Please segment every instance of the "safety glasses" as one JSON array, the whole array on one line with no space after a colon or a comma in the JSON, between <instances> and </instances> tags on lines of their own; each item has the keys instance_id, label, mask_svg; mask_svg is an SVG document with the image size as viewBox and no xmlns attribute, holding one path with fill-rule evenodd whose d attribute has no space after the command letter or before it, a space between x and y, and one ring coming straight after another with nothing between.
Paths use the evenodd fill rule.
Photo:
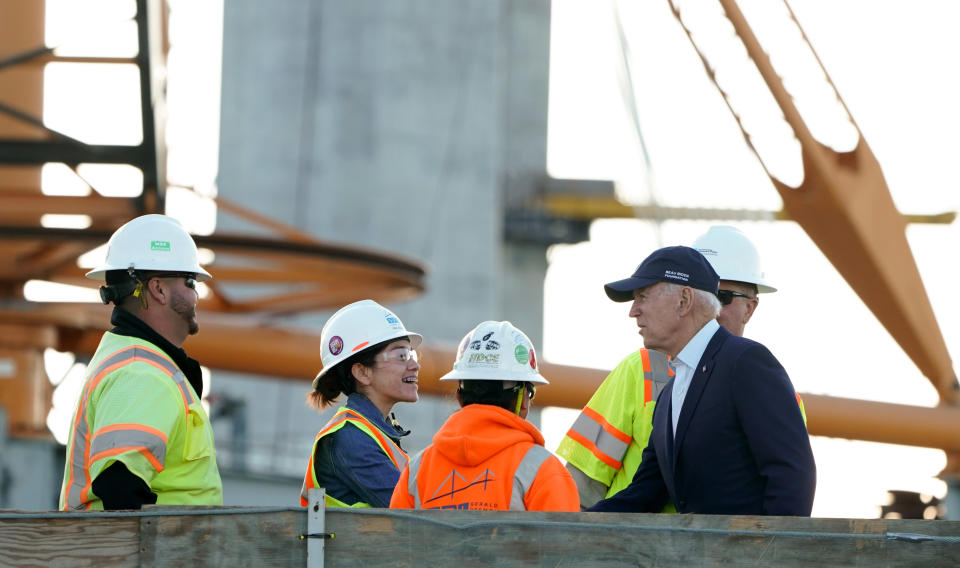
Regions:
<instances>
[{"instance_id":1,"label":"safety glasses","mask_svg":"<svg viewBox=\"0 0 960 568\"><path fill-rule=\"evenodd\" d=\"M196 289L196 273L180 272L175 272L173 273L165 273L159 276L166 278L184 278L185 286L191 289Z\"/></svg>"},{"instance_id":2,"label":"safety glasses","mask_svg":"<svg viewBox=\"0 0 960 568\"><path fill-rule=\"evenodd\" d=\"M139 281L144 283L144 285L152 278L183 278L186 287L193 289L196 289L196 273L184 272L141 272L137 271L136 275Z\"/></svg>"},{"instance_id":3,"label":"safety glasses","mask_svg":"<svg viewBox=\"0 0 960 568\"><path fill-rule=\"evenodd\" d=\"M525 388L527 395L530 400L534 399L536 391L536 387L534 383L528 382L522 382L513 387L508 389L516 393L522 388Z\"/></svg>"},{"instance_id":4,"label":"safety glasses","mask_svg":"<svg viewBox=\"0 0 960 568\"><path fill-rule=\"evenodd\" d=\"M751 296L741 293L730 290L718 290L717 296L721 304L725 306L731 304L731 303L735 297L742 297L748 299L753 299Z\"/></svg>"},{"instance_id":5,"label":"safety glasses","mask_svg":"<svg viewBox=\"0 0 960 568\"><path fill-rule=\"evenodd\" d=\"M376 357L379 360L387 362L399 362L405 364L411 360L418 361L418 355L416 350L404 347L400 347L379 353Z\"/></svg>"}]
</instances>

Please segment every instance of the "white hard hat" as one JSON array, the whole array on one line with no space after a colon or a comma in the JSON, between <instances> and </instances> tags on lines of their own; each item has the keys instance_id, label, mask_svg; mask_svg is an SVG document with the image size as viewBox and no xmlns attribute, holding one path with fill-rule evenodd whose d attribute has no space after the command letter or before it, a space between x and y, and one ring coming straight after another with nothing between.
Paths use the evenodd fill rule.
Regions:
<instances>
[{"instance_id":1,"label":"white hard hat","mask_svg":"<svg viewBox=\"0 0 960 568\"><path fill-rule=\"evenodd\" d=\"M766 282L765 275L761 268L759 256L756 248L753 244L741 231L734 227L723 225L715 225L695 240L692 246L705 256L718 274L721 280L737 281L756 285L759 293L769 293L777 290Z\"/></svg>"},{"instance_id":2,"label":"white hard hat","mask_svg":"<svg viewBox=\"0 0 960 568\"><path fill-rule=\"evenodd\" d=\"M113 270L136 270L195 273L197 281L205 281L211 278L210 274L199 266L196 245L192 237L175 218L159 214L148 214L136 218L119 227L110 238L105 263L86 274L88 278L101 281L105 280L105 272Z\"/></svg>"},{"instance_id":3,"label":"white hard hat","mask_svg":"<svg viewBox=\"0 0 960 568\"><path fill-rule=\"evenodd\" d=\"M411 343L411 347L416 349L422 341L422 335L407 330L402 322L393 312L374 301L368 299L352 303L340 309L327 320L321 331L321 355L322 369L312 382L315 390L319 381L329 370L347 358L368 348L389 340L408 337Z\"/></svg>"},{"instance_id":4,"label":"white hard hat","mask_svg":"<svg viewBox=\"0 0 960 568\"><path fill-rule=\"evenodd\" d=\"M549 383L539 372L538 361L531 341L524 333L507 321L484 321L466 334L459 345L457 359L452 370L440 378L441 381L464 380L491 380L529 382L543 384Z\"/></svg>"}]
</instances>

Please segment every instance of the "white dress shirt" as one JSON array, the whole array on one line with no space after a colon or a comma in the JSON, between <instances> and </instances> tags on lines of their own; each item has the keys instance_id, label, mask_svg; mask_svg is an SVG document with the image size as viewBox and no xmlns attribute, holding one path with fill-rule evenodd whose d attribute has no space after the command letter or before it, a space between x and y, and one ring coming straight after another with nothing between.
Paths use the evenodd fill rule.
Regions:
<instances>
[{"instance_id":1,"label":"white dress shirt","mask_svg":"<svg viewBox=\"0 0 960 568\"><path fill-rule=\"evenodd\" d=\"M699 362L709 342L720 326L716 320L712 319L704 325L684 347L672 361L675 368L675 376L671 395L673 435L676 436L677 427L680 414L686 394L689 389L696 366Z\"/></svg>"}]
</instances>

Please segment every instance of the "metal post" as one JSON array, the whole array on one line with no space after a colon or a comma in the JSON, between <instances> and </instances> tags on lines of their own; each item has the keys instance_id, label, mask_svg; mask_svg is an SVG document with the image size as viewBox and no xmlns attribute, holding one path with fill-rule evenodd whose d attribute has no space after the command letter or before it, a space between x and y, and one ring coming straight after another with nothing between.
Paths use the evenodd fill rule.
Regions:
<instances>
[{"instance_id":1,"label":"metal post","mask_svg":"<svg viewBox=\"0 0 960 568\"><path fill-rule=\"evenodd\" d=\"M7 435L7 416L4 408L0 405L0 509L9 507L7 494L10 482L8 478L8 473L4 458L8 454L6 449Z\"/></svg>"},{"instance_id":2,"label":"metal post","mask_svg":"<svg viewBox=\"0 0 960 568\"><path fill-rule=\"evenodd\" d=\"M945 476L941 474L941 478L947 483L947 491L942 503L945 510L944 520L960 520L960 476L951 475Z\"/></svg>"},{"instance_id":3,"label":"metal post","mask_svg":"<svg viewBox=\"0 0 960 568\"><path fill-rule=\"evenodd\" d=\"M311 488L308 494L309 503L307 525L307 568L323 568L324 564L325 518L325 490L321 488Z\"/></svg>"}]
</instances>

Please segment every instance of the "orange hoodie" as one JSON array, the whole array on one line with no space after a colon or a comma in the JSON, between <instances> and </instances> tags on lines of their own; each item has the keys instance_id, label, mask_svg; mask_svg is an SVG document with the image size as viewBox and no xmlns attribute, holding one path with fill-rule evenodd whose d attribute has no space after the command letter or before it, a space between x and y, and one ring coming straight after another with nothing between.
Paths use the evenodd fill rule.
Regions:
<instances>
[{"instance_id":1,"label":"orange hoodie","mask_svg":"<svg viewBox=\"0 0 960 568\"><path fill-rule=\"evenodd\" d=\"M570 511L579 511L579 496L573 479L556 457L543 447L543 437L534 425L504 409L489 405L472 404L462 408L451 416L433 438L433 444L412 458L401 474L390 503L390 508Z\"/></svg>"}]
</instances>

